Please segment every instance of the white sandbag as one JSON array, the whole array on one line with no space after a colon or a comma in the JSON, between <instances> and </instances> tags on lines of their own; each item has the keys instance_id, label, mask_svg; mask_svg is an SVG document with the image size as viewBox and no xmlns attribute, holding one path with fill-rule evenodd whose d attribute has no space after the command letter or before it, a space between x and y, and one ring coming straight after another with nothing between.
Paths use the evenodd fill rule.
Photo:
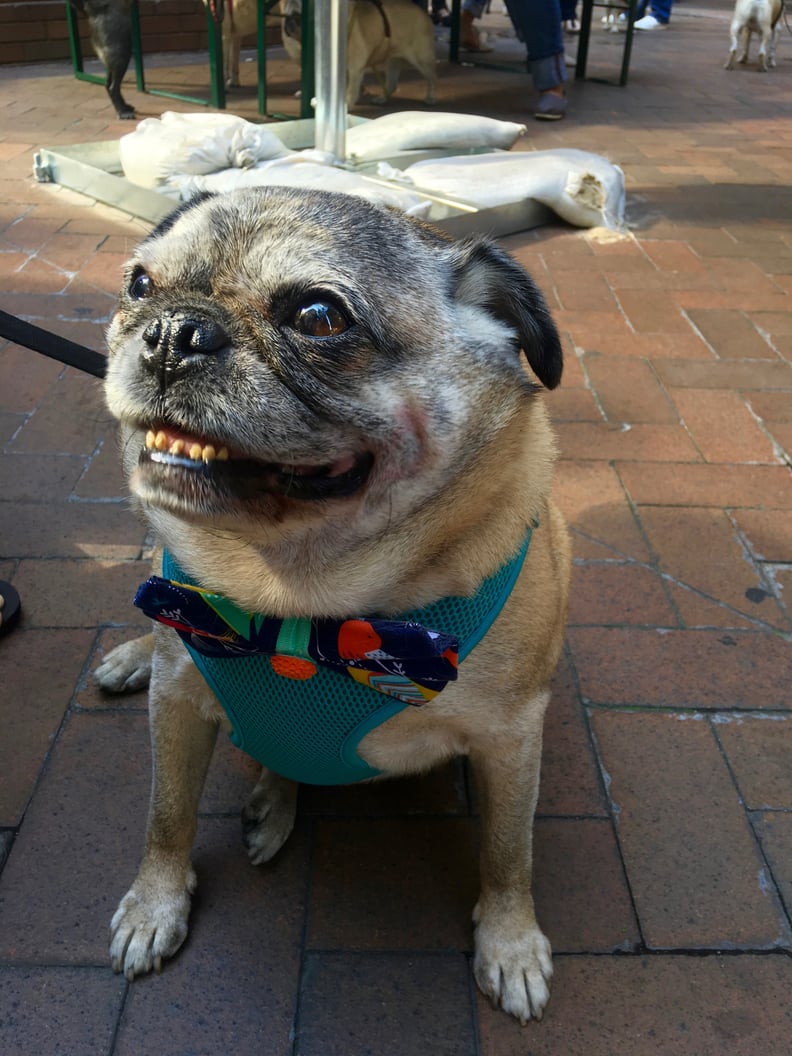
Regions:
<instances>
[{"instance_id":1,"label":"white sandbag","mask_svg":"<svg viewBox=\"0 0 792 1056\"><path fill-rule=\"evenodd\" d=\"M445 157L417 162L398 174L387 165L378 166L382 178L400 178L413 186L439 194L446 194L485 208L532 199L545 205L570 224L586 228L601 226L616 230L623 228L625 188L623 171L599 155L574 149L560 149L549 151L504 153Z\"/></svg>"},{"instance_id":2,"label":"white sandbag","mask_svg":"<svg viewBox=\"0 0 792 1056\"><path fill-rule=\"evenodd\" d=\"M526 126L475 115L438 112L404 111L385 115L370 121L353 126L346 131L346 150L349 160L358 161L382 158L403 150L443 148L447 149L486 148L509 149L526 130Z\"/></svg>"},{"instance_id":3,"label":"white sandbag","mask_svg":"<svg viewBox=\"0 0 792 1056\"><path fill-rule=\"evenodd\" d=\"M206 175L170 177L169 187L178 187L181 198L186 201L201 191L224 193L241 187L275 185L333 191L362 197L381 207L393 206L412 216L425 218L428 214L432 202L406 188L391 187L351 172L302 158L298 154L257 165L250 169L231 169Z\"/></svg>"},{"instance_id":4,"label":"white sandbag","mask_svg":"<svg viewBox=\"0 0 792 1056\"><path fill-rule=\"evenodd\" d=\"M126 178L141 186L155 188L165 183L171 175L178 173L205 174L230 168L248 168L262 160L286 155L290 153L281 140L268 129L232 115L216 114L185 114L165 111L161 119L151 118L141 121L133 132L122 137L119 142L120 161Z\"/></svg>"}]
</instances>

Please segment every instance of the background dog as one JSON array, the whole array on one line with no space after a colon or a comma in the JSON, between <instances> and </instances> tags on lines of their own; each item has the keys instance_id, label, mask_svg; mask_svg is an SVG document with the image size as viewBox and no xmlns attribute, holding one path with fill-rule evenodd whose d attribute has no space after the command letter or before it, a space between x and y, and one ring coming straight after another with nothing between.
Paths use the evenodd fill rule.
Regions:
<instances>
[{"instance_id":1,"label":"background dog","mask_svg":"<svg viewBox=\"0 0 792 1056\"><path fill-rule=\"evenodd\" d=\"M309 620L411 613L453 597L453 607L476 606L495 582L499 601L476 620L458 678L421 706L403 705L364 686L365 699L382 696L386 709L358 742L353 761L370 777L420 772L459 754L469 756L477 778L482 816L481 892L475 911L475 975L482 990L523 1022L543 1012L552 968L549 944L536 923L531 892L532 835L548 684L562 649L570 562L566 528L549 494L556 451L539 386L555 387L561 376L561 344L541 295L524 270L493 243L476 237L458 244L393 210L380 210L355 197L271 187L193 200L145 239L128 265L125 289L109 331L107 404L121 425L125 469L135 502L184 575L250 613ZM174 630L155 622L153 635L113 650L96 674L105 689L133 688L149 677L154 781L146 847L139 874L112 921L113 967L133 979L175 953L184 940L195 877L189 860L198 801L218 727L229 723ZM254 864L271 859L289 835L295 818L296 783L266 768L244 811L245 839ZM285 710L286 736L298 729L302 705ZM184 611L168 608L166 623L184 628ZM394 661L379 647L370 656L376 664Z\"/></svg>"},{"instance_id":2,"label":"background dog","mask_svg":"<svg viewBox=\"0 0 792 1056\"><path fill-rule=\"evenodd\" d=\"M776 65L775 53L778 33L778 24L783 8L783 0L736 0L734 12L730 28L731 40L731 48L725 68L732 69L738 48L740 36L744 37L744 50L738 62L747 63L750 43L752 33L759 35L761 39L759 50L758 66L759 72L767 72L768 68Z\"/></svg>"},{"instance_id":3,"label":"background dog","mask_svg":"<svg viewBox=\"0 0 792 1056\"><path fill-rule=\"evenodd\" d=\"M350 107L358 101L366 69L375 71L383 93L373 101L386 102L394 92L398 84L401 67L406 64L417 70L427 81L426 103L434 103L436 78L436 59L433 23L427 13L409 0L350 0L347 53L347 103ZM239 85L239 55L241 38L256 31L257 21L257 6L254 0L237 0L226 7L223 23L223 45L226 82L231 87ZM285 49L291 58L299 63L301 59L302 25L302 0L281 0L282 36Z\"/></svg>"},{"instance_id":4,"label":"background dog","mask_svg":"<svg viewBox=\"0 0 792 1056\"><path fill-rule=\"evenodd\" d=\"M106 69L106 90L119 118L125 120L135 119L135 111L122 97L121 84L128 68L132 52L132 34L130 16L131 0L69 0L72 6L88 19L93 47Z\"/></svg>"}]
</instances>

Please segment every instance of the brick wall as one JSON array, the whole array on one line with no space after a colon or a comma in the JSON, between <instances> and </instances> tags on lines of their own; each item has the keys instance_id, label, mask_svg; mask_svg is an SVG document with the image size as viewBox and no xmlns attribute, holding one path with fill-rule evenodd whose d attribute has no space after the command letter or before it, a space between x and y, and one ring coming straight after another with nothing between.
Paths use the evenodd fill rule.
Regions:
<instances>
[{"instance_id":1,"label":"brick wall","mask_svg":"<svg viewBox=\"0 0 792 1056\"><path fill-rule=\"evenodd\" d=\"M0 0L0 64L22 63L69 58L70 53L64 0ZM180 51L198 51L206 49L207 42L205 10L200 0L140 0L139 5L144 53ZM87 19L79 16L83 54L86 58L92 55Z\"/></svg>"}]
</instances>

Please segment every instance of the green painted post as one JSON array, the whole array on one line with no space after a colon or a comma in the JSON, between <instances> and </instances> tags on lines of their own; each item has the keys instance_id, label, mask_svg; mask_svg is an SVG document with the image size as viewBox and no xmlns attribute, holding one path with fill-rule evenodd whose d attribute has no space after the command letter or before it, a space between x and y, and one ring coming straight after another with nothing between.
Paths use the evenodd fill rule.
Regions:
<instances>
[{"instance_id":1,"label":"green painted post","mask_svg":"<svg viewBox=\"0 0 792 1056\"><path fill-rule=\"evenodd\" d=\"M314 24L314 0L302 0L302 24L301 28L302 38L301 65L301 93L300 114L301 118L310 118L314 116L312 103L315 93L315 47Z\"/></svg>"}]
</instances>

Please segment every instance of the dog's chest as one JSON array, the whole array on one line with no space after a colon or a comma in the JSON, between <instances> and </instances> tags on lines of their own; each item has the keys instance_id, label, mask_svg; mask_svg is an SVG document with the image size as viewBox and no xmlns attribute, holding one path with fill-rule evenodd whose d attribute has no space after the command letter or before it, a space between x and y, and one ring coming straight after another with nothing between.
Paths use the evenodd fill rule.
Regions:
<instances>
[{"instance_id":1,"label":"dog's chest","mask_svg":"<svg viewBox=\"0 0 792 1056\"><path fill-rule=\"evenodd\" d=\"M342 672L309 662L298 647L276 655L208 655L196 646L196 638L182 628L179 633L195 664L223 708L232 726L231 739L240 748L274 772L299 782L325 785L353 783L378 776L382 771L368 764L357 751L362 741L371 735L376 758L391 738L379 736L383 725L406 710L407 727L416 734L422 750L435 758L450 754L449 733L440 731L439 741L427 733L437 720L423 713L432 711L434 696L404 698L404 678L395 678L392 670L373 675L355 669ZM483 584L472 598L445 598L419 613L407 615L440 635L455 636L460 661L483 639L509 596L525 560L531 535L530 530L519 552ZM382 768L402 772L421 767L419 759L404 759L404 750L389 751ZM186 576L165 552L162 570L184 587ZM171 611L163 622L176 626Z\"/></svg>"}]
</instances>

